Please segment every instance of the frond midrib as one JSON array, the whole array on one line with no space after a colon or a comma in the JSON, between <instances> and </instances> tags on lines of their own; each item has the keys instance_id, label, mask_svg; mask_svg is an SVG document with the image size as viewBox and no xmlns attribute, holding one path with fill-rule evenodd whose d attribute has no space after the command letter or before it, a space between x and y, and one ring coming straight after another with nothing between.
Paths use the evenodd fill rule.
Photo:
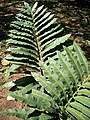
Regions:
<instances>
[{"instance_id":1,"label":"frond midrib","mask_svg":"<svg viewBox=\"0 0 90 120\"><path fill-rule=\"evenodd\" d=\"M85 79L81 81L84 81L80 84L82 85L79 85L77 89L73 94L72 96L68 101L64 107L66 109L74 98L78 93L81 88L82 88L83 84L85 84L90 78L90 72L89 75L84 78Z\"/></svg>"},{"instance_id":2,"label":"frond midrib","mask_svg":"<svg viewBox=\"0 0 90 120\"><path fill-rule=\"evenodd\" d=\"M38 33L37 29L35 25L35 20L33 12L31 12L33 24L33 30L34 40L36 43L37 47L37 51L39 58L39 60L42 60L41 49L41 44L39 40L38 34L36 33Z\"/></svg>"}]
</instances>

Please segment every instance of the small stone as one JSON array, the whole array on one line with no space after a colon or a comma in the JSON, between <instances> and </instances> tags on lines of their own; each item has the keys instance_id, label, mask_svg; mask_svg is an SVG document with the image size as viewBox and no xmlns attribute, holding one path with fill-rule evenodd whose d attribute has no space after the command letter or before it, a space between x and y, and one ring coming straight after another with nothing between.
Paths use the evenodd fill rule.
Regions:
<instances>
[{"instance_id":1,"label":"small stone","mask_svg":"<svg viewBox=\"0 0 90 120\"><path fill-rule=\"evenodd\" d=\"M7 100L9 101L10 100L14 100L16 99L10 96L7 96Z\"/></svg>"}]
</instances>

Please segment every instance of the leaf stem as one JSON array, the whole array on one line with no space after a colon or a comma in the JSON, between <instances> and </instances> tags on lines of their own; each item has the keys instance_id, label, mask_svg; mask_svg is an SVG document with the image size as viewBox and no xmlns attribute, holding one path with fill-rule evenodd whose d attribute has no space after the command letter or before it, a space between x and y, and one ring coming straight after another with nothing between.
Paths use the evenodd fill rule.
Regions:
<instances>
[{"instance_id":1,"label":"leaf stem","mask_svg":"<svg viewBox=\"0 0 90 120\"><path fill-rule=\"evenodd\" d=\"M81 85L77 88L77 90L69 100L67 104L66 104L64 108L66 109L67 107L75 96L78 92L84 83L87 82L90 77L90 73L83 81Z\"/></svg>"}]
</instances>

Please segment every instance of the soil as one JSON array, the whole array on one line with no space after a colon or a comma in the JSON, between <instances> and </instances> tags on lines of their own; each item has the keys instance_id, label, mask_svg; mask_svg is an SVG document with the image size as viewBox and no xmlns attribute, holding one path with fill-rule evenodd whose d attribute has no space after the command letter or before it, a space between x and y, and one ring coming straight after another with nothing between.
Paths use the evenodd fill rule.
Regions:
<instances>
[{"instance_id":1,"label":"soil","mask_svg":"<svg viewBox=\"0 0 90 120\"><path fill-rule=\"evenodd\" d=\"M12 100L8 101L7 98L8 89L3 88L1 84L0 87L0 111L3 110L14 108L18 108L21 109L22 107L22 103L15 101ZM0 120L20 120L18 118L10 116L2 115L0 115Z\"/></svg>"}]
</instances>

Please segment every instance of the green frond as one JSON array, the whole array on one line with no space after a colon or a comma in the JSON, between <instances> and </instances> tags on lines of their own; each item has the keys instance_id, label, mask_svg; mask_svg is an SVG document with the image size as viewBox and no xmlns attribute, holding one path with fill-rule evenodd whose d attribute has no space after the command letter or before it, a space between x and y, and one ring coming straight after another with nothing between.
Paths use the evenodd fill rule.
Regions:
<instances>
[{"instance_id":1,"label":"green frond","mask_svg":"<svg viewBox=\"0 0 90 120\"><path fill-rule=\"evenodd\" d=\"M54 111L55 113L55 110L53 109L55 105L54 106L54 102L52 98L53 97L51 97L48 95L40 91L33 89L32 90L32 96L36 98L37 100L37 108L41 110L44 110L50 113L52 113ZM39 103L40 101L40 105Z\"/></svg>"},{"instance_id":2,"label":"green frond","mask_svg":"<svg viewBox=\"0 0 90 120\"><path fill-rule=\"evenodd\" d=\"M16 99L17 100L18 100L26 104L27 104L32 107L36 107L37 103L36 99L30 94L25 94L18 92L9 92L9 96L10 96Z\"/></svg>"},{"instance_id":3,"label":"green frond","mask_svg":"<svg viewBox=\"0 0 90 120\"><path fill-rule=\"evenodd\" d=\"M10 75L12 71L13 71L19 68L20 66L21 65L13 64L12 64L9 69L6 69L4 73L7 78L9 78Z\"/></svg>"},{"instance_id":4,"label":"green frond","mask_svg":"<svg viewBox=\"0 0 90 120\"><path fill-rule=\"evenodd\" d=\"M85 56L84 58L78 57L78 52L83 56L82 52L79 46L75 43L74 42L73 48L74 52L68 48L66 47L64 47L64 55L63 52L57 52L57 59L55 60L51 58L48 59L48 64L43 63L45 62L40 62L40 66L41 66L43 72L43 76L37 73L33 73L32 71L32 75L41 86L44 87L48 94L49 93L53 98L53 100L58 101L56 105L55 103L55 110L57 107L58 104L58 109L60 113L60 117L61 115L62 117L61 110L65 117L67 115L66 119L67 118L70 117L70 118L79 120L89 120L90 118L90 89L90 75L86 76L88 75L84 72L82 72L86 69L87 69L88 63L84 60L86 60ZM52 93L57 92L52 96L51 88L53 87L54 92ZM80 64L80 60L86 62L82 65ZM52 83L52 85L49 86L49 83ZM47 87L48 88L50 89L46 89L46 85ZM88 69L87 72L88 73L89 73L89 71ZM77 50L76 48L77 45ZM57 96L58 94L58 98ZM60 118L62 118L61 116ZM47 84L48 82L48 85Z\"/></svg>"},{"instance_id":5,"label":"green frond","mask_svg":"<svg viewBox=\"0 0 90 120\"><path fill-rule=\"evenodd\" d=\"M60 90L58 92L57 90L57 95L61 94L61 93L65 96L63 96L65 100L66 98L67 102L68 100L65 90L63 89L63 85L62 81L58 81L59 79L57 75L58 74L53 71L55 70L53 70L56 65L52 67L51 66L49 67L43 63L40 62L40 64L44 74L44 76L48 76L49 81L52 81L50 82L54 84L52 85L55 85L56 88ZM53 63L55 62L53 61L52 61ZM60 97L62 97L61 95ZM55 86L53 86L53 87L54 87Z\"/></svg>"},{"instance_id":6,"label":"green frond","mask_svg":"<svg viewBox=\"0 0 90 120\"><path fill-rule=\"evenodd\" d=\"M54 118L52 116L45 114L42 113L39 117L39 120L52 120Z\"/></svg>"},{"instance_id":7,"label":"green frond","mask_svg":"<svg viewBox=\"0 0 90 120\"><path fill-rule=\"evenodd\" d=\"M57 18L54 17L54 14L50 13L52 12L47 12L47 8L44 7L44 5L40 6L39 6L37 1L33 6L34 7L30 7L28 3L25 2L23 8L19 8L19 10L22 12L16 15L16 21L13 21L11 24L11 25L13 28L13 29L9 31L9 39L7 40L7 44L10 44L12 47L6 50L12 55L7 55L5 58L12 63L17 64L24 64L30 67L31 67L31 71L35 68L40 70L39 61L41 60L45 61L47 58L47 57L51 55L51 54L54 55L54 48L62 43L64 43L70 36L70 34L69 34L62 36L61 37L61 33L63 29L58 23L57 25ZM53 50L52 52L50 51ZM36 66L33 65L35 64Z\"/></svg>"},{"instance_id":8,"label":"green frond","mask_svg":"<svg viewBox=\"0 0 90 120\"><path fill-rule=\"evenodd\" d=\"M9 109L6 111L0 112L0 114L5 114L11 116L15 116L22 119L23 120L38 120L36 119L41 120L43 120L52 119L53 117L49 115L43 113L39 113L41 112L34 109L35 108L31 108L27 107L29 108L17 110L13 109ZM38 111L38 115L37 113Z\"/></svg>"},{"instance_id":9,"label":"green frond","mask_svg":"<svg viewBox=\"0 0 90 120\"><path fill-rule=\"evenodd\" d=\"M65 57L62 53L58 52L57 54L59 59L58 60L60 61L58 61L61 65L62 68L64 72L65 75L66 73L68 80L68 82L71 82L71 84L74 84L76 89L77 89L78 85L77 87L77 80L76 82L77 78L76 74L72 66L71 65L71 64Z\"/></svg>"},{"instance_id":10,"label":"green frond","mask_svg":"<svg viewBox=\"0 0 90 120\"><path fill-rule=\"evenodd\" d=\"M73 68L74 68L76 73L78 77L82 80L82 72L79 66L78 61L76 61L75 57L73 55L67 47L64 47L67 54L71 63L72 63Z\"/></svg>"},{"instance_id":11,"label":"green frond","mask_svg":"<svg viewBox=\"0 0 90 120\"><path fill-rule=\"evenodd\" d=\"M33 113L29 114L27 120L39 119L39 120L43 118L46 115L48 120L50 116L50 119L54 119L61 120L59 119L66 120L75 120L73 119L80 120L89 120L90 118L90 73L88 68L88 64L85 57L83 58L82 59L83 54L82 51L78 45L74 42L73 45L73 49L64 46L64 51L60 52L61 51L57 51L56 55L54 57L50 58L48 58L48 62L46 62L40 61L39 64L42 70L42 72L43 74L36 72L31 72L32 77L35 78L36 83L31 83L31 84L21 88L19 91L15 92L10 92L9 95L10 96L26 104L27 104L27 106L34 109ZM18 116L17 115L19 114L17 113L13 114L12 115ZM83 71L86 71L87 69L87 74ZM79 51L79 57L78 54L77 54ZM82 62L83 60L83 64L81 64ZM7 110L7 114L9 113Z\"/></svg>"},{"instance_id":12,"label":"green frond","mask_svg":"<svg viewBox=\"0 0 90 120\"><path fill-rule=\"evenodd\" d=\"M70 101L69 100L68 105L66 109L68 113L72 115L73 117L72 116L73 120L75 117L77 120L81 119L79 120L89 120L90 118L90 86L87 88L84 87L84 83L86 85L87 82L88 84L88 81L84 81L77 91L76 92L73 97L74 102ZM90 77L89 78L90 80Z\"/></svg>"},{"instance_id":13,"label":"green frond","mask_svg":"<svg viewBox=\"0 0 90 120\"><path fill-rule=\"evenodd\" d=\"M74 119L79 120L89 120L89 118L83 114L82 114L80 110L80 112L75 109L71 108L66 109L70 112L72 113L70 114L76 118L71 117Z\"/></svg>"},{"instance_id":14,"label":"green frond","mask_svg":"<svg viewBox=\"0 0 90 120\"><path fill-rule=\"evenodd\" d=\"M61 43L64 43L67 39L68 38L69 38L71 34L67 34L69 35L65 35L62 37L58 38L54 40L46 46L46 49L42 52L43 54L48 51L54 48Z\"/></svg>"},{"instance_id":15,"label":"green frond","mask_svg":"<svg viewBox=\"0 0 90 120\"><path fill-rule=\"evenodd\" d=\"M86 83L82 85L84 88L90 88L90 82L86 82Z\"/></svg>"},{"instance_id":16,"label":"green frond","mask_svg":"<svg viewBox=\"0 0 90 120\"><path fill-rule=\"evenodd\" d=\"M32 76L34 77L37 82L39 82L39 84L45 88L48 93L50 93L54 98L54 95L57 99L58 97L58 95L55 87L51 85L53 84L47 80L46 79L46 78L42 76L42 75L35 72L32 72Z\"/></svg>"},{"instance_id":17,"label":"green frond","mask_svg":"<svg viewBox=\"0 0 90 120\"><path fill-rule=\"evenodd\" d=\"M73 92L69 82L68 81L68 80L63 71L63 69L61 70L58 65L56 61L51 59L50 57L49 59L50 67L53 69L54 73L52 74L56 77L55 78L57 77L58 79L57 82L59 83L59 86L62 86L58 88L62 91L60 92L64 92L63 93L66 98L66 100L68 100L68 96L66 94L64 89L62 88L64 87L62 83L64 81L62 80L66 80L64 82L66 83L67 89L69 89L72 95L73 93ZM59 82L58 80L59 80L61 81ZM58 75L58 77L56 76ZM52 68L52 66L53 66L53 67ZM44 74L45 74L45 73L44 72ZM64 85L65 85L65 84L64 83Z\"/></svg>"},{"instance_id":18,"label":"green frond","mask_svg":"<svg viewBox=\"0 0 90 120\"><path fill-rule=\"evenodd\" d=\"M74 48L75 48L78 59L83 70L84 74L88 75L89 74L88 65L87 61L83 53L83 52L79 46L78 48L78 46L74 41Z\"/></svg>"},{"instance_id":19,"label":"green frond","mask_svg":"<svg viewBox=\"0 0 90 120\"><path fill-rule=\"evenodd\" d=\"M35 109L33 108L28 107L24 109L14 110L16 109L9 109L5 111L0 112L0 114L5 114L11 116L15 116L24 120L27 120L28 119L28 115L34 112Z\"/></svg>"},{"instance_id":20,"label":"green frond","mask_svg":"<svg viewBox=\"0 0 90 120\"><path fill-rule=\"evenodd\" d=\"M33 83L28 85L24 87L23 86L21 90L19 90L20 93L25 94L29 92L33 89L37 89L39 86L38 84L34 85Z\"/></svg>"}]
</instances>

